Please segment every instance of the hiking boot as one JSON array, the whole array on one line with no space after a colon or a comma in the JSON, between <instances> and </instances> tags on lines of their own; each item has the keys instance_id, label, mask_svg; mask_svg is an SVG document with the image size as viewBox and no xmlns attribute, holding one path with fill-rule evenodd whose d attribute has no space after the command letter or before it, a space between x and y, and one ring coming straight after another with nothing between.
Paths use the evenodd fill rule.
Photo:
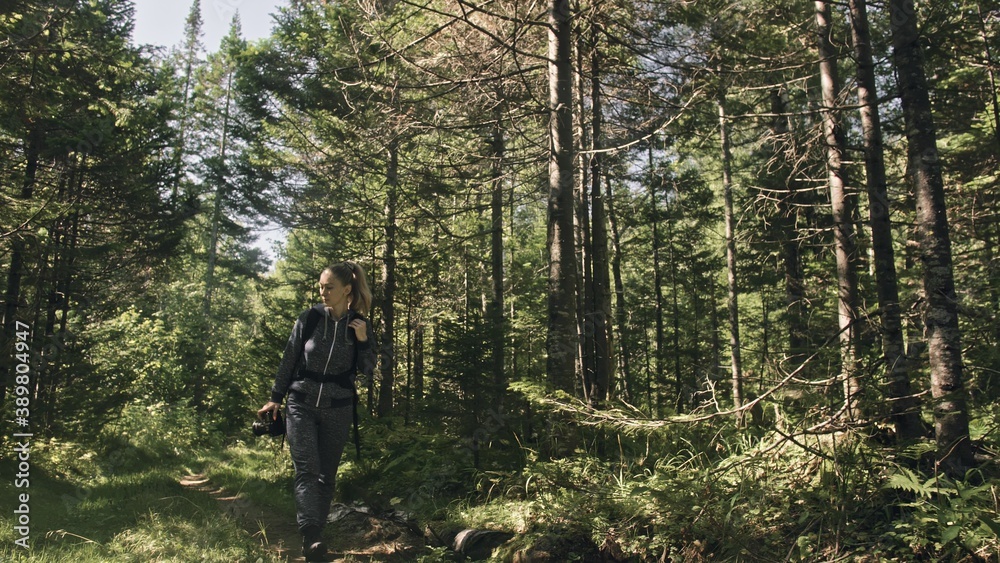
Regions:
<instances>
[{"instance_id":1,"label":"hiking boot","mask_svg":"<svg viewBox=\"0 0 1000 563\"><path fill-rule=\"evenodd\" d=\"M326 561L327 549L321 538L321 528L314 526L307 526L302 529L303 543L302 552L307 561L311 562Z\"/></svg>"},{"instance_id":2,"label":"hiking boot","mask_svg":"<svg viewBox=\"0 0 1000 563\"><path fill-rule=\"evenodd\" d=\"M304 544L303 547L303 555L308 562L319 562L327 560L327 549L325 543L321 541L316 541L308 545Z\"/></svg>"}]
</instances>

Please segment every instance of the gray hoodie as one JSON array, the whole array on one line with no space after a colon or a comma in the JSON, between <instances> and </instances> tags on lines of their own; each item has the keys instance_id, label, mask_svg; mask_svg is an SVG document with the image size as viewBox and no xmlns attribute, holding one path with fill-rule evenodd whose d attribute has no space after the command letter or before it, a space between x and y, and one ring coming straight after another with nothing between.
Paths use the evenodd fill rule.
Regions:
<instances>
[{"instance_id":1,"label":"gray hoodie","mask_svg":"<svg viewBox=\"0 0 1000 563\"><path fill-rule=\"evenodd\" d=\"M368 342L358 342L352 329L347 326L352 319L361 315L349 310L344 317L336 320L322 303L311 308L318 310L322 317L303 348L302 338L309 309L299 315L285 348L271 392L271 401L281 403L290 389L304 393L312 400L319 398L346 398L352 396L352 392L332 382L321 383L312 379L299 379L295 376L302 370L328 374L339 374L351 369L356 346L357 350L357 371L371 377L376 364L376 354L373 346L374 338L371 323L365 318Z\"/></svg>"}]
</instances>

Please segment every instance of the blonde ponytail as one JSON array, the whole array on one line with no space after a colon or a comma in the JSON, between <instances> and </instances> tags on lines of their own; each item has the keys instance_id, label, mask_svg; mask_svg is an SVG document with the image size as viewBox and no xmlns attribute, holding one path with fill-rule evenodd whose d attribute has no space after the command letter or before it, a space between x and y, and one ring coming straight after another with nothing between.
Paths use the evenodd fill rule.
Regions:
<instances>
[{"instance_id":1,"label":"blonde ponytail","mask_svg":"<svg viewBox=\"0 0 1000 563\"><path fill-rule=\"evenodd\" d=\"M350 261L346 261L327 267L324 271L333 275L344 285L351 285L352 289L350 296L351 309L367 317L371 311L372 295L364 268L360 264Z\"/></svg>"}]
</instances>

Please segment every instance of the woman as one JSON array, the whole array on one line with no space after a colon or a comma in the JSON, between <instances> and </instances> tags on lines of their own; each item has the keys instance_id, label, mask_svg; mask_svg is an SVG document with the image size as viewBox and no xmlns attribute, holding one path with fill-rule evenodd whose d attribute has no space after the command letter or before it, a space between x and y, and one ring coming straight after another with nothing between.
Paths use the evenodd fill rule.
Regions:
<instances>
[{"instance_id":1,"label":"woman","mask_svg":"<svg viewBox=\"0 0 1000 563\"><path fill-rule=\"evenodd\" d=\"M285 348L269 400L258 412L259 418L269 413L275 418L283 401L287 396L286 419L288 443L295 470L294 491L298 526L303 538L303 554L309 562L325 560L326 547L321 538L333 496L336 473L349 434L356 395L354 384L357 371L371 377L375 366L372 328L365 316L370 310L371 294L364 270L354 262L343 262L325 269L318 280L322 302L300 314ZM308 325L313 330L306 335Z\"/></svg>"}]
</instances>

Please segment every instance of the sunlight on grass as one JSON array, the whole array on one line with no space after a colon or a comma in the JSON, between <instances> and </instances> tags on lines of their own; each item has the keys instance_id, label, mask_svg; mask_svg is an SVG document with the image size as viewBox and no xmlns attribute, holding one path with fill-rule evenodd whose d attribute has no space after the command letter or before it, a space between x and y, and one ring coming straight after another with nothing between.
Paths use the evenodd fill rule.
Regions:
<instances>
[{"instance_id":1,"label":"sunlight on grass","mask_svg":"<svg viewBox=\"0 0 1000 563\"><path fill-rule=\"evenodd\" d=\"M205 561L233 562L240 561L264 561L263 556L246 541L234 542L234 537L242 533L230 519L207 513L201 518L193 519L188 515L163 515L151 512L140 518L135 527L118 534L109 547L109 552L114 555L116 561L174 561L178 562Z\"/></svg>"},{"instance_id":2,"label":"sunlight on grass","mask_svg":"<svg viewBox=\"0 0 1000 563\"><path fill-rule=\"evenodd\" d=\"M40 444L32 459L30 491L30 551L14 545L16 535L11 513L0 514L0 561L96 563L119 562L224 562L271 563L279 561L234 520L222 513L214 500L202 492L185 490L178 481L186 466L199 463L192 453L189 459L165 459L130 446L117 445L110 453L96 454L77 444L53 441ZM0 494L3 498L17 498L18 491L9 483L1 483ZM0 461L0 471L10 474L9 460Z\"/></svg>"},{"instance_id":3,"label":"sunlight on grass","mask_svg":"<svg viewBox=\"0 0 1000 563\"><path fill-rule=\"evenodd\" d=\"M238 442L224 449L202 452L188 467L191 473L207 473L215 485L223 488L258 506L272 508L283 513L294 514L294 501L291 493L293 471L286 446L278 450L277 443L269 440L263 439L247 443Z\"/></svg>"}]
</instances>

